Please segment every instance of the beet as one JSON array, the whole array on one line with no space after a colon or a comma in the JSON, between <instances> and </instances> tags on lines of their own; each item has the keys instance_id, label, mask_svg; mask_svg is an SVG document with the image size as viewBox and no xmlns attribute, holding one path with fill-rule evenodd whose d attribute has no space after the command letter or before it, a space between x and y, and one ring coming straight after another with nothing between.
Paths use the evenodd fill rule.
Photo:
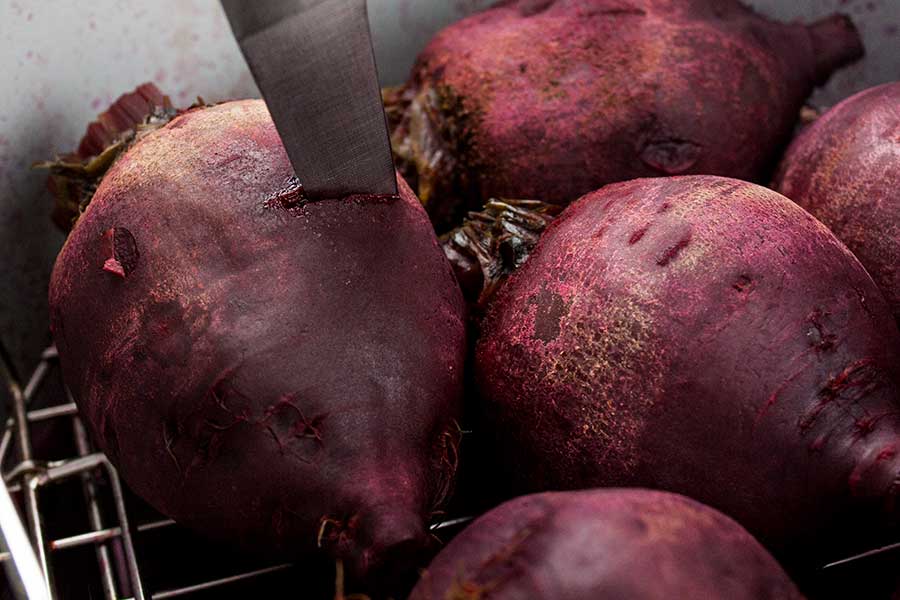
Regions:
<instances>
[{"instance_id":1,"label":"beet","mask_svg":"<svg viewBox=\"0 0 900 600\"><path fill-rule=\"evenodd\" d=\"M465 343L464 301L420 202L401 180L399 197L360 196L307 202L263 102L241 101L192 110L142 138L110 168L56 261L50 292L52 329L65 378L98 445L116 465L129 485L159 511L200 531L252 550L298 558L322 545L359 577L412 557L428 540L426 520L448 494L454 474Z\"/></svg>"},{"instance_id":2,"label":"beet","mask_svg":"<svg viewBox=\"0 0 900 600\"><path fill-rule=\"evenodd\" d=\"M537 494L519 498L503 504L477 520L454 539L425 572L409 600L499 599L566 600L617 598L636 600L683 598L734 600L801 599L800 593L772 557L741 526L715 510L682 496L649 490L617 489Z\"/></svg>"},{"instance_id":3,"label":"beet","mask_svg":"<svg viewBox=\"0 0 900 600\"><path fill-rule=\"evenodd\" d=\"M438 223L449 222L463 202L477 208L490 197L529 198L564 204L607 183L648 176L698 173L762 179L791 133L805 98L837 68L862 56L863 50L858 34L847 17L835 15L809 26L771 22L734 0L512 0L458 22L439 33L421 54L406 89L385 95L394 124L393 143L401 169Z\"/></svg>"},{"instance_id":4,"label":"beet","mask_svg":"<svg viewBox=\"0 0 900 600\"><path fill-rule=\"evenodd\" d=\"M487 309L474 365L488 430L494 435L501 464L529 464L516 472L515 489L532 491L599 486L654 487L688 495L733 517L783 559L805 563L848 550L896 524L900 475L900 335L881 294L861 265L821 223L779 194L754 184L710 175L637 180L608 186L570 205L547 229L530 259L504 283Z\"/></svg>"},{"instance_id":5,"label":"beet","mask_svg":"<svg viewBox=\"0 0 900 600\"><path fill-rule=\"evenodd\" d=\"M827 225L861 261L885 295L896 318L900 319L900 233L900 81L869 89L843 101L802 132L790 147L775 178L776 189L799 204Z\"/></svg>"}]
</instances>

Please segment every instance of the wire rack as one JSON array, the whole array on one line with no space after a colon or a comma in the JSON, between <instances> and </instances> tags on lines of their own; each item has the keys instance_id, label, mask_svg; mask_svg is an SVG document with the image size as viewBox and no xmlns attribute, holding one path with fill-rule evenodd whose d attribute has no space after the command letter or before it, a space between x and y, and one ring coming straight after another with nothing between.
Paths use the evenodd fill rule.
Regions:
<instances>
[{"instance_id":1,"label":"wire rack","mask_svg":"<svg viewBox=\"0 0 900 600\"><path fill-rule=\"evenodd\" d=\"M158 600L181 597L289 569L291 564L277 564L171 589L149 592L144 589L133 537L151 531L176 527L173 521L161 518L136 524L130 522L123 489L117 473L104 454L94 450L78 415L77 409L68 391L58 404L34 410L28 408L37 391L57 366L56 348L50 347L43 352L41 359L24 386L15 377L9 364L4 363L1 370L11 398L11 414L0 438L0 470L9 493L17 499L50 597L57 598L53 575L53 558L57 554L76 547L94 546L103 597L109 600ZM57 484L70 479L80 480L90 527L87 531L54 539L48 538L39 504L39 496L51 492ZM31 439L31 429L35 424L52 420L68 421L77 455L61 460L44 460L36 454ZM0 562L9 562L13 557L10 551L0 553ZM104 491L110 496L104 504L101 495Z\"/></svg>"},{"instance_id":2,"label":"wire rack","mask_svg":"<svg viewBox=\"0 0 900 600\"><path fill-rule=\"evenodd\" d=\"M0 436L0 474L5 485L0 485L0 525L12 524L22 530L25 550L33 549L35 579L41 588L39 595L20 591L19 597L61 599L54 576L55 566L76 548L93 553L100 595L106 600L158 600L187 597L222 598L241 585L253 585L297 569L297 565L287 563L255 565L244 569L243 560L226 562L227 574L219 569L214 577L192 564L188 571L194 581L149 591L145 583L138 551L142 536L155 535L169 536L156 546L153 558L157 560L175 545L184 543L183 528L144 507L136 510L114 467L103 454L93 447L79 416L71 395L60 381L56 348L46 348L31 375L23 380L18 379L7 355L0 345L0 376L9 395L9 416ZM853 596L858 597L860 576L895 572L900 558L900 542L824 565L819 586L834 589L823 597L844 598L844 591L854 590ZM67 494L66 502L70 501L73 488L79 488L84 502L76 503L86 530L61 536L51 536L38 500L55 494ZM47 459L32 441L33 428L48 423L55 425L54 434L68 433L74 453L61 459ZM9 548L0 550L0 563L6 565L11 589L23 589L21 553ZM433 533L442 530L451 534L471 519L465 517L444 520L430 526ZM32 407L33 401L46 382L55 378L57 387L41 397L43 407ZM189 540L186 557L193 552L210 554L209 547ZM5 512L3 500L14 498L16 511ZM2 527L4 535L8 538L8 527ZM83 598L82 593L71 597Z\"/></svg>"}]
</instances>

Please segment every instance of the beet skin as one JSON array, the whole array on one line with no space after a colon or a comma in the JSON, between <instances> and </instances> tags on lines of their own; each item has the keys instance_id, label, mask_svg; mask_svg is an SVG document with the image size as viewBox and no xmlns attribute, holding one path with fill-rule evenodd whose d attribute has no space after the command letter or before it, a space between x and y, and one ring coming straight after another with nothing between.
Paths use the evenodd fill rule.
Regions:
<instances>
[{"instance_id":1,"label":"beet skin","mask_svg":"<svg viewBox=\"0 0 900 600\"><path fill-rule=\"evenodd\" d=\"M802 597L782 569L760 544L735 522L720 513L682 496L656 491L617 489L537 494L511 500L481 517L455 538L430 564L409 600L473 600L486 597L495 600L591 600L613 598L636 600L702 599L707 600L796 600Z\"/></svg>"},{"instance_id":2,"label":"beet skin","mask_svg":"<svg viewBox=\"0 0 900 600\"><path fill-rule=\"evenodd\" d=\"M787 561L804 563L845 551L896 524L900 466L900 335L881 293L856 259L821 223L779 194L754 184L711 175L637 180L608 186L575 202L548 228L528 262L507 281L489 306L474 365L487 419L503 464L528 464L518 472L518 491L608 486L652 487L684 494L729 514Z\"/></svg>"},{"instance_id":3,"label":"beet skin","mask_svg":"<svg viewBox=\"0 0 900 600\"><path fill-rule=\"evenodd\" d=\"M762 179L789 138L802 105L815 85L824 82L835 69L863 55L860 38L848 18L835 15L812 25L782 24L765 19L735 0L511 0L441 30L420 56L402 98L409 103L392 136L399 163L433 216L443 219L463 197L476 209L489 197L526 198L565 204L608 183L640 177L695 173L724 175L744 179Z\"/></svg>"},{"instance_id":4,"label":"beet skin","mask_svg":"<svg viewBox=\"0 0 900 600\"><path fill-rule=\"evenodd\" d=\"M840 103L807 128L789 148L776 177L775 188L810 212L830 228L860 260L884 293L896 317L900 319L900 173L900 81L866 90Z\"/></svg>"},{"instance_id":5,"label":"beet skin","mask_svg":"<svg viewBox=\"0 0 900 600\"><path fill-rule=\"evenodd\" d=\"M446 495L454 475L456 434L464 354L464 307L461 294L420 203L401 180L399 197L364 197L306 202L263 101L239 101L188 112L142 139L110 169L57 259L50 290L52 328L66 380L93 435L132 488L164 514L201 531L254 550L299 557L321 545L358 575L369 574L391 558L408 557L427 541L426 520Z\"/></svg>"}]
</instances>

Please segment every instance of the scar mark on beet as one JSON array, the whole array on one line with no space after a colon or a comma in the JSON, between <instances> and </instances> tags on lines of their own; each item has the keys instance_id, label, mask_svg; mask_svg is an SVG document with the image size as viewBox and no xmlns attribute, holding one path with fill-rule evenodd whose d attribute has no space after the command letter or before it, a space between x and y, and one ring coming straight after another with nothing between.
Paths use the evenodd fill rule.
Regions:
<instances>
[{"instance_id":1,"label":"scar mark on beet","mask_svg":"<svg viewBox=\"0 0 900 600\"><path fill-rule=\"evenodd\" d=\"M891 445L882 449L879 453L876 458L876 462L882 462L886 460L889 460L895 457L897 453L896 447L895 445Z\"/></svg>"},{"instance_id":2,"label":"scar mark on beet","mask_svg":"<svg viewBox=\"0 0 900 600\"><path fill-rule=\"evenodd\" d=\"M660 139L647 142L641 151L640 158L646 165L656 170L669 175L675 175L683 173L695 165L700 159L702 155L702 146L690 141L677 139Z\"/></svg>"},{"instance_id":3,"label":"scar mark on beet","mask_svg":"<svg viewBox=\"0 0 900 600\"><path fill-rule=\"evenodd\" d=\"M854 435L857 439L862 438L872 433L876 430L878 424L883 418L897 416L900 412L895 411L891 411L876 416L868 415L855 420L854 425Z\"/></svg>"},{"instance_id":4,"label":"scar mark on beet","mask_svg":"<svg viewBox=\"0 0 900 600\"><path fill-rule=\"evenodd\" d=\"M674 260L683 249L688 246L691 240L692 236L690 232L689 232L677 242L664 250L657 259L657 265L662 266L666 266L673 260Z\"/></svg>"},{"instance_id":5,"label":"scar mark on beet","mask_svg":"<svg viewBox=\"0 0 900 600\"><path fill-rule=\"evenodd\" d=\"M102 257L103 261L102 269L123 279L137 268L139 256L136 240L128 229L121 227L113 227L104 232L101 238Z\"/></svg>"},{"instance_id":6,"label":"scar mark on beet","mask_svg":"<svg viewBox=\"0 0 900 600\"><path fill-rule=\"evenodd\" d=\"M628 245L634 245L643 238L647 231L650 225L646 225L633 232L628 241Z\"/></svg>"},{"instance_id":7,"label":"scar mark on beet","mask_svg":"<svg viewBox=\"0 0 900 600\"><path fill-rule=\"evenodd\" d=\"M621 7L616 7L598 10L589 12L586 16L592 16L596 15L609 17L624 16L646 16L646 11L642 9L630 6L623 6Z\"/></svg>"},{"instance_id":8,"label":"scar mark on beet","mask_svg":"<svg viewBox=\"0 0 900 600\"><path fill-rule=\"evenodd\" d=\"M736 282L732 284L732 288L736 291L740 293L748 293L752 290L754 286L754 282L750 276L746 275L741 275Z\"/></svg>"},{"instance_id":9,"label":"scar mark on beet","mask_svg":"<svg viewBox=\"0 0 900 600\"><path fill-rule=\"evenodd\" d=\"M869 358L865 358L853 362L840 373L831 377L825 385L819 390L815 404L807 413L798 419L798 426L803 434L813 426L820 415L826 408L832 405L840 406L845 403L856 404L877 388L883 384L873 360Z\"/></svg>"},{"instance_id":10,"label":"scar mark on beet","mask_svg":"<svg viewBox=\"0 0 900 600\"><path fill-rule=\"evenodd\" d=\"M827 333L823 324L823 319L829 315L817 309L807 317L806 322L808 326L805 333L806 338L811 346L819 351L826 351L834 348L837 340L837 335L832 333Z\"/></svg>"},{"instance_id":11,"label":"scar mark on beet","mask_svg":"<svg viewBox=\"0 0 900 600\"><path fill-rule=\"evenodd\" d=\"M296 421L293 428L295 437L309 438L314 439L321 445L323 441L321 430L322 424L327 415L323 414L316 416L309 420L300 412L300 418Z\"/></svg>"},{"instance_id":12,"label":"scar mark on beet","mask_svg":"<svg viewBox=\"0 0 900 600\"><path fill-rule=\"evenodd\" d=\"M309 463L308 459L291 450L289 444L292 439L313 439L318 447L322 447L323 442L322 431L322 425L327 416L325 412L308 419L302 411L294 402L294 398L291 394L281 395L278 401L266 408L263 416L259 423L268 433L277 444L281 454L290 454L302 462ZM288 422L284 421L282 416L286 411L295 413L295 417Z\"/></svg>"},{"instance_id":13,"label":"scar mark on beet","mask_svg":"<svg viewBox=\"0 0 900 600\"><path fill-rule=\"evenodd\" d=\"M874 364L874 359L865 358L853 362L839 374L831 378L827 384L820 391L819 396L824 399L833 400L845 397L852 401L858 401L879 386L878 372Z\"/></svg>"},{"instance_id":14,"label":"scar mark on beet","mask_svg":"<svg viewBox=\"0 0 900 600\"><path fill-rule=\"evenodd\" d=\"M567 312L567 305L561 296L544 288L532 301L536 306L536 312L534 322L534 332L533 337L548 344L557 338L561 330L560 322Z\"/></svg>"}]
</instances>

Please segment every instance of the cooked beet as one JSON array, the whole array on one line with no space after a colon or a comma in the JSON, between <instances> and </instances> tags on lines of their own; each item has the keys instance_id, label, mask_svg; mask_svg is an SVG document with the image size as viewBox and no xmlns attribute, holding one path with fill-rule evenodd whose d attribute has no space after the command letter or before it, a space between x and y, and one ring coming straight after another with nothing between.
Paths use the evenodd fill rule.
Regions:
<instances>
[{"instance_id":1,"label":"cooked beet","mask_svg":"<svg viewBox=\"0 0 900 600\"><path fill-rule=\"evenodd\" d=\"M164 514L208 534L254 550L299 557L321 545L358 575L370 573L392 558L408 558L427 542L426 519L441 504L454 476L458 410L465 350L463 299L421 204L401 180L399 197L360 196L312 202L305 199L263 102L239 101L188 112L140 140L110 169L57 259L50 290L52 327L66 380L93 435L133 489Z\"/></svg>"},{"instance_id":2,"label":"cooked beet","mask_svg":"<svg viewBox=\"0 0 900 600\"><path fill-rule=\"evenodd\" d=\"M789 149L779 169L775 182L776 189L799 204L827 225L860 260L884 293L896 317L900 318L900 163L900 81L869 89L846 100L829 111L801 133Z\"/></svg>"},{"instance_id":3,"label":"cooked beet","mask_svg":"<svg viewBox=\"0 0 900 600\"><path fill-rule=\"evenodd\" d=\"M610 185L575 202L548 228L528 262L503 285L488 308L474 362L489 429L496 437L501 464L529 466L515 471L517 491L606 486L654 487L688 495L733 517L787 561L804 563L845 551L896 524L900 483L900 336L883 296L857 260L821 223L777 193L750 183L708 175L638 180Z\"/></svg>"},{"instance_id":4,"label":"cooked beet","mask_svg":"<svg viewBox=\"0 0 900 600\"><path fill-rule=\"evenodd\" d=\"M780 600L801 599L800 593L772 557L741 526L715 510L679 495L647 490L615 489L538 494L514 499L482 516L453 540L424 573L409 600L473 600L486 597L495 600L591 600L613 598L640 600L684 598L712 600Z\"/></svg>"},{"instance_id":5,"label":"cooked beet","mask_svg":"<svg viewBox=\"0 0 900 600\"><path fill-rule=\"evenodd\" d=\"M530 198L564 204L607 183L640 177L691 173L718 174L746 179L763 178L792 131L805 98L837 68L860 57L864 49L849 18L834 15L810 26L771 22L734 0L512 0L463 20L441 31L421 54L405 91L386 95L396 127L392 138L400 166L435 219L443 223L465 199L477 209L489 197Z\"/></svg>"}]
</instances>

